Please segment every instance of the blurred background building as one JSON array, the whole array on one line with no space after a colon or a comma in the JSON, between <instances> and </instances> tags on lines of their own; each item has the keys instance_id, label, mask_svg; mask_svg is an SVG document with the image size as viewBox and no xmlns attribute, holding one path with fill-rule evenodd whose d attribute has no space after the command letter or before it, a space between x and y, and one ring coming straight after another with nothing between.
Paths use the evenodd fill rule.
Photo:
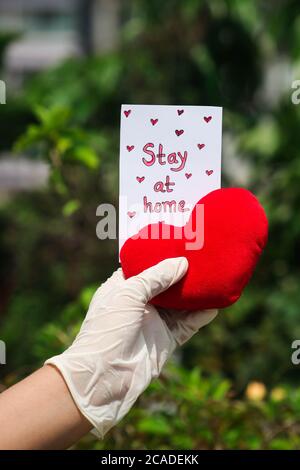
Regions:
<instances>
[{"instance_id":1,"label":"blurred background building","mask_svg":"<svg viewBox=\"0 0 300 470\"><path fill-rule=\"evenodd\" d=\"M182 348L176 364L144 395L128 417L100 443L88 438L80 443L80 448L135 449L204 449L239 448L300 449L300 396L299 367L291 362L292 342L300 337L300 220L298 215L300 203L300 163L299 148L300 106L291 102L292 82L300 78L300 0L278 0L271 2L259 0L47 0L0 0L0 80L6 80L6 104L0 105L0 336L7 345L7 364L0 367L0 391L35 369L48 357L59 353L69 345L79 328L95 289L119 266L116 240L99 241L94 233L97 224L96 207L102 202L117 204L118 192L119 111L121 103L208 105L223 106L222 186L244 186L253 191L265 208L269 221L269 243L252 279L239 300Z\"/></svg>"},{"instance_id":2,"label":"blurred background building","mask_svg":"<svg viewBox=\"0 0 300 470\"><path fill-rule=\"evenodd\" d=\"M5 74L11 86L19 84L29 74L56 64L68 57L91 53L96 51L100 52L114 48L118 41L120 17L120 0L54 0L50 2L46 0L2 0L0 4L0 29L19 35L19 39L9 46L5 58Z\"/></svg>"}]
</instances>

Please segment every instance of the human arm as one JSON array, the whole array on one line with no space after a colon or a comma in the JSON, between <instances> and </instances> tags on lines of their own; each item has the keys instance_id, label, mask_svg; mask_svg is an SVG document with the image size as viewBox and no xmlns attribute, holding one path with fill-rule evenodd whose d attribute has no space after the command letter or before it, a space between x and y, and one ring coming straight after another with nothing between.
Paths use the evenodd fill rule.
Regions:
<instances>
[{"instance_id":1,"label":"human arm","mask_svg":"<svg viewBox=\"0 0 300 470\"><path fill-rule=\"evenodd\" d=\"M151 298L165 290L184 276L188 266L185 257L166 260L136 276L125 281L122 270L116 271L95 293L79 333L73 343L64 353L48 360L42 369L3 394L0 403L0 424L4 430L0 435L0 448L66 448L76 441L93 427L98 437L103 437L108 430L118 423L153 379L159 375L163 366L177 345L181 345L203 326L211 321L217 314L216 310L200 312L179 312L159 311L148 303Z\"/></svg>"}]
</instances>

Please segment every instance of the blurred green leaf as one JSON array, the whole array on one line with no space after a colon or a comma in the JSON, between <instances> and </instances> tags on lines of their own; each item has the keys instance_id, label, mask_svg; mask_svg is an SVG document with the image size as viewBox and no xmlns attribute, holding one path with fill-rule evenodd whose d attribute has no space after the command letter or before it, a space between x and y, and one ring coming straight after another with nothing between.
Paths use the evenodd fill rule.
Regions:
<instances>
[{"instance_id":1,"label":"blurred green leaf","mask_svg":"<svg viewBox=\"0 0 300 470\"><path fill-rule=\"evenodd\" d=\"M66 217L70 216L76 212L80 207L81 206L80 201L76 200L69 200L63 207L63 213Z\"/></svg>"}]
</instances>

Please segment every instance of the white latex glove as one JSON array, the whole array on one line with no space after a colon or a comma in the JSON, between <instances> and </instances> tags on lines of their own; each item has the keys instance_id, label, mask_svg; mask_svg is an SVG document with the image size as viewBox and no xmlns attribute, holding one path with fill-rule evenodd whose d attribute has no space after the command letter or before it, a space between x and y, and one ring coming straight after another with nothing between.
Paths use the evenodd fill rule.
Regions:
<instances>
[{"instance_id":1,"label":"white latex glove","mask_svg":"<svg viewBox=\"0 0 300 470\"><path fill-rule=\"evenodd\" d=\"M117 270L95 293L79 333L73 343L65 352L46 361L46 363L56 366L63 376L76 404L81 412L95 427L94 433L102 438L108 430L121 420L130 409L138 397L147 387L153 378L157 377L166 361L177 345L181 345L202 327L211 321L217 314L216 310L186 313L182 312L159 311L153 306L148 304L149 300L182 278L187 271L188 265L186 258L172 258L163 261L138 275L125 280L121 269Z\"/></svg>"}]
</instances>

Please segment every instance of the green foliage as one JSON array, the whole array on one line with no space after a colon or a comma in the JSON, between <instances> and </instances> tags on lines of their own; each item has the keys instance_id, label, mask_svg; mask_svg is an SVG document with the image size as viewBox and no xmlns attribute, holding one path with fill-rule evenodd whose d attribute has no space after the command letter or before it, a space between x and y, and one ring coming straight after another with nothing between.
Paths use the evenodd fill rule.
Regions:
<instances>
[{"instance_id":1,"label":"green foliage","mask_svg":"<svg viewBox=\"0 0 300 470\"><path fill-rule=\"evenodd\" d=\"M72 116L71 109L67 107L55 106L48 108L37 106L35 112L38 120L38 124L33 124L29 126L26 132L18 140L15 146L16 153L29 150L32 157L43 158L50 164L51 171L50 180L53 184L55 189L62 195L68 193L67 185L64 179L63 171L68 171L68 166L73 165L80 164L91 170L97 170L99 166L100 160L93 146L93 135L87 133L82 129L72 125ZM67 215L69 215L70 204L65 210Z\"/></svg>"},{"instance_id":2,"label":"green foliage","mask_svg":"<svg viewBox=\"0 0 300 470\"><path fill-rule=\"evenodd\" d=\"M173 365L167 369L159 380L154 382L125 419L100 442L94 440L89 436L81 442L79 448L111 449L126 450L130 442L130 449L279 449L298 449L300 444L299 425L295 419L300 410L300 392L288 388L274 389L263 399L255 400L250 397L237 398L230 382L217 375L207 377L197 368L188 371Z\"/></svg>"},{"instance_id":3,"label":"green foliage","mask_svg":"<svg viewBox=\"0 0 300 470\"><path fill-rule=\"evenodd\" d=\"M299 371L290 361L292 340L300 337L299 303L300 259L300 220L297 216L300 203L300 157L299 142L300 108L291 104L289 84L271 93L277 77L271 66L284 63L293 74L300 70L299 28L300 20L298 0L284 0L275 4L250 0L167 0L163 1L133 0L124 4L124 23L120 49L102 56L69 60L32 78L27 82L22 95L0 108L1 148L6 149L14 143L17 150L48 163L51 175L48 187L43 190L17 195L3 202L0 208L0 224L1 336L7 343L10 360L3 371L3 383L9 384L40 364L46 358L63 350L71 341L78 330L93 291L118 266L116 241L98 241L95 235L96 208L102 201L117 203L119 117L120 103L197 104L220 105L224 107L224 163L234 148L239 164L246 163L250 176L245 185L256 193L266 209L270 226L269 244L251 282L240 300L190 341L180 354L180 368L172 368L144 394L124 422L104 442L96 443L90 436L79 445L83 448L263 448L286 449L299 447ZM244 397L248 384L257 379L270 390L262 400L254 401ZM238 169L231 165L223 177L223 185L236 185ZM273 399L278 391L284 398Z\"/></svg>"}]
</instances>

